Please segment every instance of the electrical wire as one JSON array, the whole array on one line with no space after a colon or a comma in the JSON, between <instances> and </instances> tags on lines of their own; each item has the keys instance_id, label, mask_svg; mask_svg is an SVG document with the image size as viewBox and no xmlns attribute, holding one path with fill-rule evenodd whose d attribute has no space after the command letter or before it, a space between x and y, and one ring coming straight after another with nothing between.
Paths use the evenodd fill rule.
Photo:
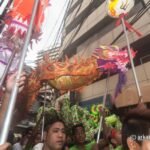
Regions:
<instances>
[{"instance_id":1,"label":"electrical wire","mask_svg":"<svg viewBox=\"0 0 150 150\"><path fill-rule=\"evenodd\" d=\"M61 13L62 15L63 10L65 10L65 8L66 8L68 4L68 0L66 0L59 14L59 17L56 21L53 27L52 28L51 33L50 31L49 36L46 41L45 44L45 46L47 42L48 44L49 40L50 38L51 40L51 36L54 32L58 24L61 17L62 17ZM43 48L46 49L50 48L50 46L47 48ZM63 21L62 21L60 25L61 27L61 25ZM58 30L59 30L59 29L58 28ZM50 43L50 45L51 45L51 44ZM52 47L53 47L53 46L52 45Z\"/></svg>"},{"instance_id":2,"label":"electrical wire","mask_svg":"<svg viewBox=\"0 0 150 150\"><path fill-rule=\"evenodd\" d=\"M132 20L130 23L132 26L138 19L139 21L139 18L143 16L143 15L149 8L149 3L150 2L146 3L144 8L141 9L138 13ZM78 23L78 27L76 29L74 33L65 45L64 47L67 48L70 44L81 28L85 20L84 19L83 20L79 25ZM57 44L57 42L60 37L62 33L63 27L61 26L64 26L64 19L62 19L62 22L58 31L56 35L55 40L52 46L53 49ZM111 44L113 44L120 38L123 33L122 31L118 36ZM75 19L76 16L78 11L80 10L79 8L81 8L82 3L80 3L80 5L78 9L78 10L75 14L73 18ZM55 25L56 27L57 22ZM86 19L88 17L84 18ZM53 29L52 32L54 31ZM62 56L61 54L60 56ZM58 23L58 20L57 21ZM51 37L51 34L50 35Z\"/></svg>"},{"instance_id":3,"label":"electrical wire","mask_svg":"<svg viewBox=\"0 0 150 150\"><path fill-rule=\"evenodd\" d=\"M73 18L75 18L78 12L80 10L81 6L79 6L78 11L76 11L76 13L75 13ZM66 15L64 15L64 19L62 21L65 22L66 19L67 17L67 14ZM80 5L82 5L83 0L81 1ZM62 56L61 53L60 56ZM69 7L68 7L69 10ZM61 25L60 28L61 28ZM63 31L63 28L62 28ZM59 34L58 35L59 36ZM66 11L67 12L67 11ZM64 20L64 21L63 21ZM61 32L60 33L61 33ZM57 37L56 38L57 38ZM56 41L56 40L55 40ZM54 44L55 44L55 43Z\"/></svg>"},{"instance_id":4,"label":"electrical wire","mask_svg":"<svg viewBox=\"0 0 150 150\"><path fill-rule=\"evenodd\" d=\"M150 1L148 2L144 5L143 4L144 8L141 9L138 13L132 20L130 23L132 25L140 19L140 17L142 17L145 13L145 11L146 13L149 8L150 2ZM80 29L81 28L80 25L77 29L75 34L71 36L73 37L70 38L70 42L69 40L67 44L66 42L66 45L63 47L67 48L68 44L69 46L71 42L74 38ZM121 32L118 36L111 44L113 44L122 36L123 32Z\"/></svg>"},{"instance_id":5,"label":"electrical wire","mask_svg":"<svg viewBox=\"0 0 150 150\"><path fill-rule=\"evenodd\" d=\"M61 46L59 45L58 45L57 41L61 40L60 41L62 40L60 39L62 34L61 35L64 24L64 21L66 17L66 13L65 12L67 12L69 8L68 8L70 4L70 1L66 0L60 12L59 17L56 21L54 25L54 29L53 27L50 33L49 34L49 38L48 36L46 44L48 42L51 37L50 36L52 35L56 28L58 24L59 24L59 28L55 34L56 35L53 41L51 43L53 44L51 44L46 48L45 49L45 50L39 52L38 55L36 62L42 61L41 60L42 58L45 53L47 53L49 55L51 54L51 50L55 49L59 49L57 48ZM64 10L65 10L63 18L62 19L61 23L59 23L59 22L60 18L63 11Z\"/></svg>"},{"instance_id":6,"label":"electrical wire","mask_svg":"<svg viewBox=\"0 0 150 150\"><path fill-rule=\"evenodd\" d=\"M80 30L83 24L87 18L88 17L84 17L82 21L82 23L81 21L79 25L78 23L78 27L77 25L76 29L74 33L70 38L70 40L67 40L69 41L65 44L64 48L67 48L71 43ZM89 3L90 8L89 6L89 11L94 10L92 9L94 5L95 7L96 0L95 2L95 0L91 0L90 5ZM59 55L62 56L63 56L63 54ZM79 4L82 5L82 3ZM92 3L93 5L91 5ZM81 8L80 6L79 8ZM78 11L79 11L79 10L78 9ZM77 14L76 13L76 15L77 15ZM62 53L63 53L63 52L62 51Z\"/></svg>"}]
</instances>

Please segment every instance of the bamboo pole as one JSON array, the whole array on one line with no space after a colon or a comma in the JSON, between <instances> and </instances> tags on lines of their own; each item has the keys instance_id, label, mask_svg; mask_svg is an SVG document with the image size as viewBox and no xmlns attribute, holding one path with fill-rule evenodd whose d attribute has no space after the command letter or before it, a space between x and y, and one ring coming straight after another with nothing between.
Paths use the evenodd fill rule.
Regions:
<instances>
[{"instance_id":1,"label":"bamboo pole","mask_svg":"<svg viewBox=\"0 0 150 150\"><path fill-rule=\"evenodd\" d=\"M106 104L106 102L108 91L108 85L109 87L108 82L109 84L110 71L108 71L107 78L106 79L105 92L104 96L103 97L103 110L101 111L104 111L104 108ZM97 138L97 143L99 143L100 136L101 132L103 119L103 115L100 116L99 128Z\"/></svg>"},{"instance_id":2,"label":"bamboo pole","mask_svg":"<svg viewBox=\"0 0 150 150\"><path fill-rule=\"evenodd\" d=\"M136 72L134 64L132 57L131 50L130 49L130 45L127 33L125 24L124 17L121 17L121 19L123 30L124 31L127 44L127 48L128 54L130 61L133 73L134 79L136 84L138 95L141 100L141 103L143 101L142 98L141 90L139 84Z\"/></svg>"},{"instance_id":3,"label":"bamboo pole","mask_svg":"<svg viewBox=\"0 0 150 150\"><path fill-rule=\"evenodd\" d=\"M47 90L47 83L45 83L45 88L44 99L43 108L42 117L43 115L42 122L41 135L41 141L45 140L44 139L44 133L45 119L45 110L46 104L46 100L47 92L46 94Z\"/></svg>"}]
</instances>

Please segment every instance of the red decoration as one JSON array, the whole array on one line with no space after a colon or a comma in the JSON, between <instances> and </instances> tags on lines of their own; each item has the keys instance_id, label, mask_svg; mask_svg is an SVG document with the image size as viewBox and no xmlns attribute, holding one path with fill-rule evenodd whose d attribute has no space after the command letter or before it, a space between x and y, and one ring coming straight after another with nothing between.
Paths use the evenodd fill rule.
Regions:
<instances>
[{"instance_id":1,"label":"red decoration","mask_svg":"<svg viewBox=\"0 0 150 150\"><path fill-rule=\"evenodd\" d=\"M116 26L119 26L121 23L121 19L124 19L124 20L125 25L130 32L132 31L136 33L139 37L143 35L130 24L129 23L123 18L128 14L121 14L119 17L119 18L116 23Z\"/></svg>"},{"instance_id":2,"label":"red decoration","mask_svg":"<svg viewBox=\"0 0 150 150\"><path fill-rule=\"evenodd\" d=\"M14 0L13 2L13 6L12 10L8 13L7 21L6 23L11 24L13 20L17 20L19 22L26 23L26 25L29 25L30 19L32 14L32 10L34 5L34 0ZM38 11L35 18L35 24L34 22L35 27L35 31L39 32L41 27L42 22L43 24L44 18L44 12L45 8L49 5L49 0L40 0L39 2ZM12 21L8 21L11 18Z\"/></svg>"}]
</instances>

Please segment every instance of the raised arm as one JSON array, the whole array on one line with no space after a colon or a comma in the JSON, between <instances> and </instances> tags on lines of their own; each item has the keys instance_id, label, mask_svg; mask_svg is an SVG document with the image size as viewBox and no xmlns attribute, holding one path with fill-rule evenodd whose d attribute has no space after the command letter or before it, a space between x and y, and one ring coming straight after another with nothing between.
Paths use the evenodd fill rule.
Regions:
<instances>
[{"instance_id":1,"label":"raised arm","mask_svg":"<svg viewBox=\"0 0 150 150\"><path fill-rule=\"evenodd\" d=\"M6 143L2 145L0 145L0 150L10 150L11 145L9 144L11 143Z\"/></svg>"},{"instance_id":2,"label":"raised arm","mask_svg":"<svg viewBox=\"0 0 150 150\"><path fill-rule=\"evenodd\" d=\"M17 73L13 73L15 74L12 74L9 76L8 77L6 80L6 87L4 96L2 100L2 104L0 108L0 127L1 125L2 120L3 122L4 115L7 108L8 103L11 95L11 92L14 86L16 78ZM21 75L20 79L18 80L20 81L17 81L19 89L19 93L20 92L23 90L26 78L26 75L24 71Z\"/></svg>"}]
</instances>

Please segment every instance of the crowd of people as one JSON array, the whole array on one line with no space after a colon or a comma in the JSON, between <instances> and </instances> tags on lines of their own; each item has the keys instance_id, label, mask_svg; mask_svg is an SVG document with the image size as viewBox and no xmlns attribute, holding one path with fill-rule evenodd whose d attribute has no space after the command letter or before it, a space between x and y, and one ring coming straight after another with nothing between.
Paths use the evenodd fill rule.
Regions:
<instances>
[{"instance_id":1,"label":"crowd of people","mask_svg":"<svg viewBox=\"0 0 150 150\"><path fill-rule=\"evenodd\" d=\"M142 150L150 150L150 110L144 104L140 104L128 112L126 114L123 118L122 123L123 125L121 131L111 128L112 129L105 128L105 124L103 122L103 135L97 144L93 138L93 141L86 141L86 137L85 128L82 123L74 125L72 128L72 136L66 134L67 128L64 121L58 116L52 117L45 122L43 141L39 132L38 131L34 137L32 147L28 147L28 150L114 150ZM2 104L0 110L0 128L4 117L4 112L6 111L7 107L6 107L9 100L11 91L15 80L16 74L12 74L8 79L6 83L5 95L4 95ZM29 137L29 132L22 134L22 138L14 143L10 144L11 143L6 143L0 146L0 150L6 150L11 148L13 150L22 150L27 149L26 145L31 138L32 132ZM25 73L22 73L20 80L18 81L19 91L22 91L26 78Z\"/></svg>"}]
</instances>

